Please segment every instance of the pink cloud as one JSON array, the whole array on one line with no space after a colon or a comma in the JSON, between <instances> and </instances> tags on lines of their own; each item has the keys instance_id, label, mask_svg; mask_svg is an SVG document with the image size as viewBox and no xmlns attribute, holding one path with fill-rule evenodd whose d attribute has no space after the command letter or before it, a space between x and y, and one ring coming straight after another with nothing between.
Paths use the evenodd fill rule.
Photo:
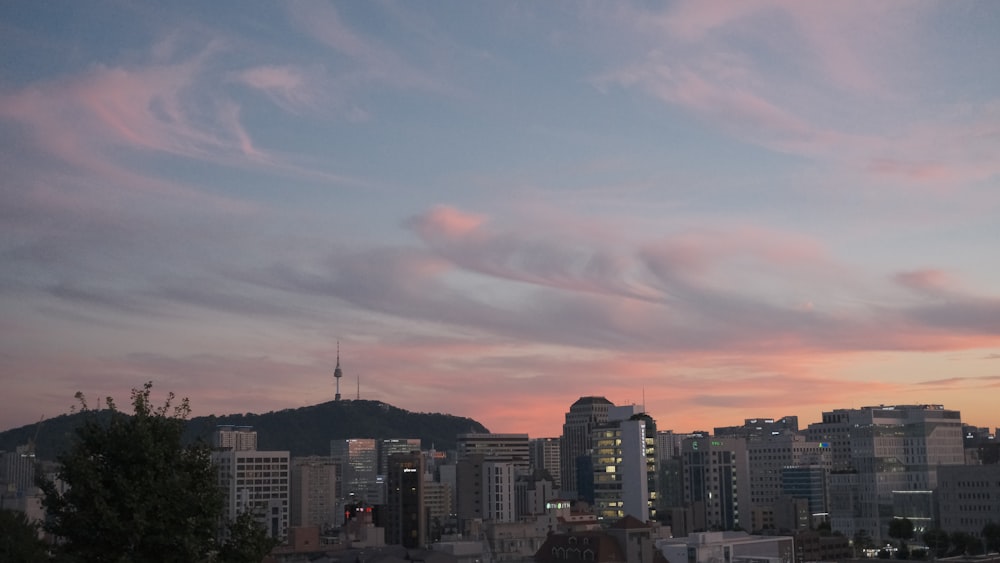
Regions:
<instances>
[{"instance_id":1,"label":"pink cloud","mask_svg":"<svg viewBox=\"0 0 1000 563\"><path fill-rule=\"evenodd\" d=\"M918 291L932 293L939 293L954 287L954 281L950 275L944 271L936 269L925 269L898 273L893 278L895 282L905 287Z\"/></svg>"},{"instance_id":2,"label":"pink cloud","mask_svg":"<svg viewBox=\"0 0 1000 563\"><path fill-rule=\"evenodd\" d=\"M409 224L417 232L423 237L430 239L439 238L459 238L471 235L486 223L487 218L483 215L468 213L453 207L440 205L425 213L412 219Z\"/></svg>"},{"instance_id":3,"label":"pink cloud","mask_svg":"<svg viewBox=\"0 0 1000 563\"><path fill-rule=\"evenodd\" d=\"M680 2L663 11L632 12L624 24L644 55L596 78L594 84L603 89L612 84L641 89L666 103L689 110L735 138L781 152L809 157L843 170L857 171L881 182L898 182L903 185L949 189L962 182L981 181L1000 174L1000 156L995 139L999 130L996 101L942 106L934 118L914 119L905 109L918 99L920 88L912 85L913 78L898 71L920 54L924 22L933 19L934 5L888 2L870 6L796 3L769 1L728 4ZM794 68L774 68L769 61L771 51Z\"/></svg>"}]
</instances>

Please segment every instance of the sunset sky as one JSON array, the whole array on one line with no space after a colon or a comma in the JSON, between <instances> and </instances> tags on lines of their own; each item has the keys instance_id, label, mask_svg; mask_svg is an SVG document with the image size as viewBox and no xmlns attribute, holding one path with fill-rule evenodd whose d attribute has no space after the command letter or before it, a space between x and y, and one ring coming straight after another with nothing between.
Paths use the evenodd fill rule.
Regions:
<instances>
[{"instance_id":1,"label":"sunset sky","mask_svg":"<svg viewBox=\"0 0 1000 563\"><path fill-rule=\"evenodd\" d=\"M1000 426L1000 3L994 2L387 2L3 2L0 10L0 430L68 412L76 391L126 400L129 389L151 379L156 392L190 397L195 415L279 410L330 401L339 339L343 396L380 400L408 410L472 416L493 431L558 436L566 409L581 395L603 395L617 404L644 403L661 428L686 431L740 423L747 417L798 415L804 427L826 410L882 404L945 404L976 426Z\"/></svg>"}]
</instances>

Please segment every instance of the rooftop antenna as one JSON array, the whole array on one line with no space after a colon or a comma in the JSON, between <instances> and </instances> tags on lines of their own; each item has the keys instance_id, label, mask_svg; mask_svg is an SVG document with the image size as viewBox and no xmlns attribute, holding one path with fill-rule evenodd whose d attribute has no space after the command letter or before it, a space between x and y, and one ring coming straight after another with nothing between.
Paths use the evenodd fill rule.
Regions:
<instances>
[{"instance_id":1,"label":"rooftop antenna","mask_svg":"<svg viewBox=\"0 0 1000 563\"><path fill-rule=\"evenodd\" d=\"M337 342L337 356L336 365L334 373L336 384L336 388L335 401L341 401L341 395L339 386L340 384L340 380L343 375L342 370L340 366L339 349L339 339Z\"/></svg>"},{"instance_id":2,"label":"rooftop antenna","mask_svg":"<svg viewBox=\"0 0 1000 563\"><path fill-rule=\"evenodd\" d=\"M357 400L361 401L360 400L360 376L358 375L356 375L357 381Z\"/></svg>"}]
</instances>

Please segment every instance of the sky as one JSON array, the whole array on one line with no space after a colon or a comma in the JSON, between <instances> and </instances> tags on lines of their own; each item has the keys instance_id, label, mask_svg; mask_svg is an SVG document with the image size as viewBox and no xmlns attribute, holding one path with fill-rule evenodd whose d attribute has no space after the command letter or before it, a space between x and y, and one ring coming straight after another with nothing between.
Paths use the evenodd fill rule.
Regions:
<instances>
[{"instance_id":1,"label":"sky","mask_svg":"<svg viewBox=\"0 0 1000 563\"><path fill-rule=\"evenodd\" d=\"M687 431L739 424L746 418L797 415L803 427L828 410L884 404L944 404L974 426L1000 426L1000 38L1000 5L995 2L501 2L122 1L4 2L0 13L0 429L69 412L75 392L127 401L129 390L152 380L155 395L189 396L194 415L273 411L331 401L339 346L344 398L376 399L408 410L471 416L493 431L557 437L569 406L580 396L601 395L618 404L643 404L661 429Z\"/></svg>"}]
</instances>

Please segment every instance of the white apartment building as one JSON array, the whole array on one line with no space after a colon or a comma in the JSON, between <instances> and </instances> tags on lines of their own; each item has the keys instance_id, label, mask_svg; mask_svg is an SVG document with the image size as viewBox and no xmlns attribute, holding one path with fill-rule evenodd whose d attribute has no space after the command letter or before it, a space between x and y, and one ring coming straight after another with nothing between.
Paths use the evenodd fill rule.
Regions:
<instances>
[{"instance_id":1,"label":"white apartment building","mask_svg":"<svg viewBox=\"0 0 1000 563\"><path fill-rule=\"evenodd\" d=\"M482 465L482 501L483 507L482 516L484 521L505 522L517 522L515 488L515 482L517 470L515 464L508 462L493 462L485 461Z\"/></svg>"},{"instance_id":2,"label":"white apartment building","mask_svg":"<svg viewBox=\"0 0 1000 563\"><path fill-rule=\"evenodd\" d=\"M226 495L225 517L231 521L241 512L251 511L272 538L285 538L290 522L290 455L288 451L227 450L213 452L212 459L218 469L219 483Z\"/></svg>"}]
</instances>

